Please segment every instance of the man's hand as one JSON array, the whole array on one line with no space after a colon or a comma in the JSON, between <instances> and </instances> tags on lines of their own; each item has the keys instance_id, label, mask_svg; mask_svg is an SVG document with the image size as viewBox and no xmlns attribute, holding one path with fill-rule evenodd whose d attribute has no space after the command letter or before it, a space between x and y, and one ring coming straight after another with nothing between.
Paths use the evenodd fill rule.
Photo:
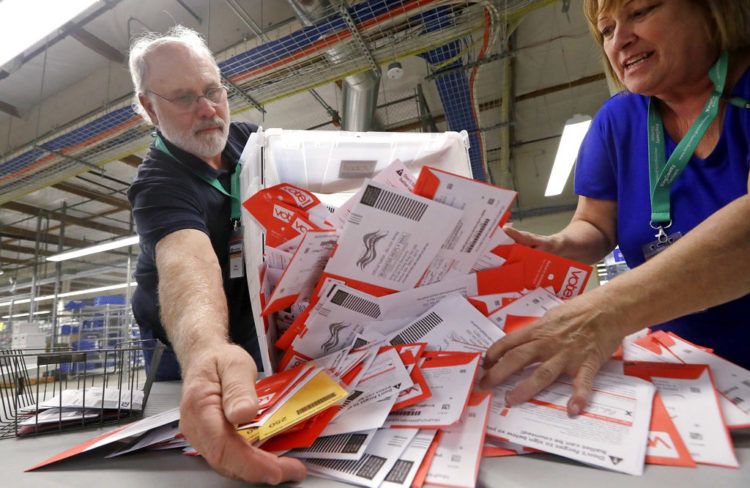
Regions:
<instances>
[{"instance_id":1,"label":"man's hand","mask_svg":"<svg viewBox=\"0 0 750 488\"><path fill-rule=\"evenodd\" d=\"M236 426L251 421L257 413L258 401L254 387L257 371L253 360L241 347L227 343L213 346L209 349L196 354L184 368L183 390L180 408L180 431L215 470L227 477L258 483L276 484L290 480L302 480L306 475L306 469L299 460L288 458L281 458L251 446L236 432Z\"/></svg>"},{"instance_id":2,"label":"man's hand","mask_svg":"<svg viewBox=\"0 0 750 488\"><path fill-rule=\"evenodd\" d=\"M614 322L610 310L599 310L589 303L585 294L549 311L546 315L529 326L509 334L488 348L484 364L486 370L481 387L488 388L500 384L516 372L533 363L539 363L531 375L507 394L505 400L508 405L516 405L529 400L556 380L561 374L566 373L573 378L573 393L567 405L569 415L577 415L583 411L590 397L594 377L602 365L607 361L625 336Z\"/></svg>"}]
</instances>

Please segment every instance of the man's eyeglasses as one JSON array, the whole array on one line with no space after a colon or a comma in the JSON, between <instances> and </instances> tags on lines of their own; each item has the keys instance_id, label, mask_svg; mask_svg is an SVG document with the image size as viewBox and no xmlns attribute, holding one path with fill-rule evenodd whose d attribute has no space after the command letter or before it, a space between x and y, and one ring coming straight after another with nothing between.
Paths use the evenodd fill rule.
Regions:
<instances>
[{"instance_id":1,"label":"man's eyeglasses","mask_svg":"<svg viewBox=\"0 0 750 488\"><path fill-rule=\"evenodd\" d=\"M173 104L178 110L185 112L190 112L196 109L201 98L205 98L213 105L217 105L222 102L227 92L226 86L221 85L209 88L201 95L197 95L193 93L189 93L172 98L168 98L151 90L146 90L147 92L157 96Z\"/></svg>"}]
</instances>

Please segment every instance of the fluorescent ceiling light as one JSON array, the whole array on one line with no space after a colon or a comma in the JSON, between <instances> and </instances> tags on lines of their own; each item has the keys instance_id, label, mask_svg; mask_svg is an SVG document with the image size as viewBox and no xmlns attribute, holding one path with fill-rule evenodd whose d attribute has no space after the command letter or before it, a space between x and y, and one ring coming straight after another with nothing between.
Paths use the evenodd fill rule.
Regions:
<instances>
[{"instance_id":1,"label":"fluorescent ceiling light","mask_svg":"<svg viewBox=\"0 0 750 488\"><path fill-rule=\"evenodd\" d=\"M563 132L545 193L545 197L553 196L561 194L565 186L570 173L577 157L580 146L587 131L591 123L591 117L583 115L574 115L572 118L567 120Z\"/></svg>"},{"instance_id":2,"label":"fluorescent ceiling light","mask_svg":"<svg viewBox=\"0 0 750 488\"><path fill-rule=\"evenodd\" d=\"M99 0L1 0L0 5L0 67L11 60L84 11Z\"/></svg>"},{"instance_id":3,"label":"fluorescent ceiling light","mask_svg":"<svg viewBox=\"0 0 750 488\"><path fill-rule=\"evenodd\" d=\"M138 234L133 236L108 242L81 249L69 251L51 256L45 258L49 261L63 261L110 250L122 247L138 244L139 240Z\"/></svg>"},{"instance_id":4,"label":"fluorescent ceiling light","mask_svg":"<svg viewBox=\"0 0 750 488\"><path fill-rule=\"evenodd\" d=\"M10 315L6 315L1 317L3 319L15 318L26 317L28 316L28 313L18 313L20 314L15 314L11 316ZM39 315L48 314L51 312L49 311L38 311L33 313L33 315Z\"/></svg>"},{"instance_id":5,"label":"fluorescent ceiling light","mask_svg":"<svg viewBox=\"0 0 750 488\"><path fill-rule=\"evenodd\" d=\"M128 282L118 284L92 288L57 294L57 298L66 298L74 296L97 293L116 290L126 288L129 286L136 286L136 282L126 283ZM53 300L55 296L53 295L49 295L45 296L37 297L33 300L36 302L49 300ZM16 300L12 302L15 305L30 303L31 299L27 298L26 299ZM11 301L0 303L0 307L5 306L11 306Z\"/></svg>"}]
</instances>

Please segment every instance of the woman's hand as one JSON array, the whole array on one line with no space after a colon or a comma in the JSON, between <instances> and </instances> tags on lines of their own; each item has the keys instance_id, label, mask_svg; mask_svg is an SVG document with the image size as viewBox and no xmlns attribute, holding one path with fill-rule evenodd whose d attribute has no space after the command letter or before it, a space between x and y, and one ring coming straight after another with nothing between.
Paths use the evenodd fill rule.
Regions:
<instances>
[{"instance_id":1,"label":"woman's hand","mask_svg":"<svg viewBox=\"0 0 750 488\"><path fill-rule=\"evenodd\" d=\"M250 445L236 432L236 425L250 422L258 411L258 402L254 386L257 372L252 358L241 347L228 343L197 354L187 366L184 376L182 398L180 408L180 431L215 470L227 477L255 483L277 484L289 480L302 480L306 475L306 469L300 461L292 458L281 458Z\"/></svg>"},{"instance_id":2,"label":"woman's hand","mask_svg":"<svg viewBox=\"0 0 750 488\"><path fill-rule=\"evenodd\" d=\"M546 315L527 327L509 334L488 348L484 364L486 371L481 384L485 389L500 384L513 374L533 363L539 363L530 376L506 394L506 404L513 406L529 400L556 380L561 374L566 373L573 378L573 393L567 405L569 415L577 415L583 411L591 394L593 380L601 366L605 363L620 344L625 335L613 320L613 311L598 307L587 295L582 295L549 311Z\"/></svg>"},{"instance_id":3,"label":"woman's hand","mask_svg":"<svg viewBox=\"0 0 750 488\"><path fill-rule=\"evenodd\" d=\"M539 250L555 254L559 253L556 242L552 236L546 236L533 233L516 229L509 225L505 225L502 230L517 243Z\"/></svg>"}]
</instances>

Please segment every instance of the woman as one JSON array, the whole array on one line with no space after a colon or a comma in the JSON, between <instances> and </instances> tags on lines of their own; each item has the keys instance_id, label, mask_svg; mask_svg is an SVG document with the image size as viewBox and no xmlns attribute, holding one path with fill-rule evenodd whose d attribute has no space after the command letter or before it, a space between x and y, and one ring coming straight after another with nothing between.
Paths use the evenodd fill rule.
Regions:
<instances>
[{"instance_id":1,"label":"woman","mask_svg":"<svg viewBox=\"0 0 750 488\"><path fill-rule=\"evenodd\" d=\"M518 242L592 264L606 255L618 243L632 270L606 285L556 308L532 326L500 340L487 351L485 386L497 385L514 372L530 364L540 362L530 377L508 394L509 405L524 402L564 373L575 377L567 411L574 416L584 409L594 376L626 335L648 326L670 330L695 343L714 348L716 353L750 369L750 200L748 196L750 151L750 110L745 105L750 96L750 2L743 0L584 0L584 11L596 41L602 46L610 71L627 90L611 98L599 111L579 152L576 174L577 210L570 224L555 236L540 236L508 229Z\"/></svg>"}]
</instances>

